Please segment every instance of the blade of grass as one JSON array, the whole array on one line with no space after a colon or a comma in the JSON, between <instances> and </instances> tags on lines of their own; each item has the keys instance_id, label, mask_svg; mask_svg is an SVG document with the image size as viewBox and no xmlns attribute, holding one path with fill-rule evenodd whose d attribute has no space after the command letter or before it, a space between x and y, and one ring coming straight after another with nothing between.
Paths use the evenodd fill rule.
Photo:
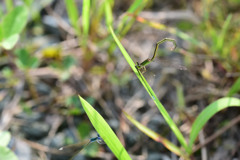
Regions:
<instances>
[{"instance_id":1,"label":"blade of grass","mask_svg":"<svg viewBox=\"0 0 240 160\"><path fill-rule=\"evenodd\" d=\"M234 84L233 84L228 93L227 96L231 96L240 91L240 77L239 77Z\"/></svg>"},{"instance_id":2,"label":"blade of grass","mask_svg":"<svg viewBox=\"0 0 240 160\"><path fill-rule=\"evenodd\" d=\"M128 119L130 121L141 131L149 137L153 139L154 141L162 143L167 149L176 154L176 155L183 156L179 147L178 147L174 144L169 141L165 138L160 135L147 127L143 125L137 121L132 117L124 111L124 114Z\"/></svg>"},{"instance_id":3,"label":"blade of grass","mask_svg":"<svg viewBox=\"0 0 240 160\"><path fill-rule=\"evenodd\" d=\"M82 17L83 33L85 38L88 37L90 22L90 8L91 4L90 2L92 1L88 0L83 0L83 6L82 13Z\"/></svg>"},{"instance_id":4,"label":"blade of grass","mask_svg":"<svg viewBox=\"0 0 240 160\"><path fill-rule=\"evenodd\" d=\"M207 122L213 115L222 110L226 108L236 106L236 107L240 107L240 99L234 98L229 98L225 97L225 98L218 99L218 100L212 103L205 108L197 117L192 126L191 132L190 135L189 145L188 146L190 151L192 152L192 147L200 131Z\"/></svg>"},{"instance_id":5,"label":"blade of grass","mask_svg":"<svg viewBox=\"0 0 240 160\"><path fill-rule=\"evenodd\" d=\"M65 0L64 3L65 1L67 11L71 24L74 28L78 36L82 35L81 34L81 31L79 26L78 23L78 18L79 16L77 6L74 0Z\"/></svg>"},{"instance_id":6,"label":"blade of grass","mask_svg":"<svg viewBox=\"0 0 240 160\"><path fill-rule=\"evenodd\" d=\"M116 33L119 34L120 37L118 38L124 37L132 26L135 21L135 19L133 18L128 18L130 17L126 15L125 14L119 23L118 27L117 28ZM133 13L137 15L143 10L146 5L148 1L146 0L135 0L132 5L131 5L127 11L127 13ZM116 44L114 42L110 45L109 50L109 51L111 54L116 47Z\"/></svg>"},{"instance_id":7,"label":"blade of grass","mask_svg":"<svg viewBox=\"0 0 240 160\"><path fill-rule=\"evenodd\" d=\"M229 14L223 25L223 27L219 36L218 37L216 46L218 50L222 50L223 46L224 46L224 42L225 36L227 32L227 31L229 28L232 17L232 16L233 15Z\"/></svg>"},{"instance_id":8,"label":"blade of grass","mask_svg":"<svg viewBox=\"0 0 240 160\"><path fill-rule=\"evenodd\" d=\"M80 101L91 122L94 127L100 136L111 150L114 154L119 160L131 160L131 159L127 152L115 134L107 123L99 113L86 101L80 96L79 97Z\"/></svg>"},{"instance_id":9,"label":"blade of grass","mask_svg":"<svg viewBox=\"0 0 240 160\"><path fill-rule=\"evenodd\" d=\"M129 21L129 16L125 15L124 15L117 28L116 33L122 35L120 36L124 36L126 34L133 24L135 20L134 18L130 18L130 19ZM132 5L131 5L127 11L127 13L135 13L133 14L138 15L143 9L146 5L148 1L144 0L135 0Z\"/></svg>"},{"instance_id":10,"label":"blade of grass","mask_svg":"<svg viewBox=\"0 0 240 160\"><path fill-rule=\"evenodd\" d=\"M112 25L113 21L113 17L111 8L110 1L109 0L105 0L104 8L105 12L106 22L107 27L108 25Z\"/></svg>"},{"instance_id":11,"label":"blade of grass","mask_svg":"<svg viewBox=\"0 0 240 160\"><path fill-rule=\"evenodd\" d=\"M108 26L109 29L114 39L122 53L128 63L134 72L137 76L140 81L147 91L157 106L159 110L168 124L169 126L172 130L181 144L186 150L187 151L188 149L187 144L182 134L174 122L171 118L168 113L164 107L158 99L154 92L150 86L147 82L144 77L136 68L134 63L129 55L116 36L111 26Z\"/></svg>"}]
</instances>

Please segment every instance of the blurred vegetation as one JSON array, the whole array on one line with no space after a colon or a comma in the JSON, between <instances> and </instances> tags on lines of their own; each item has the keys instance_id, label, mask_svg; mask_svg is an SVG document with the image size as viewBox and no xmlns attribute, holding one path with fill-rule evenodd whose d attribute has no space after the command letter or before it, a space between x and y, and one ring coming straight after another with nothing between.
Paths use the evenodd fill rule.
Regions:
<instances>
[{"instance_id":1,"label":"blurred vegetation","mask_svg":"<svg viewBox=\"0 0 240 160\"><path fill-rule=\"evenodd\" d=\"M0 111L0 139L4 139L4 136L10 137L9 131L12 136L23 141L34 150L30 153L32 158L59 159L61 152L56 148L95 137L96 133L88 119L78 97L79 94L104 118L117 135L130 156L134 159L151 159L151 153L169 155L169 150L177 155L186 158L181 147L176 143L171 143L169 139L173 140L169 126L164 123L159 130L160 122L151 129L151 123L155 117L162 117L149 99L154 96L147 97L136 77L145 76L140 73L133 74L114 40L109 29L111 25L118 38L135 63L141 58L149 58L152 53L145 53L147 47L166 37L175 38L178 46L173 54L166 49L170 56L164 54L162 58L169 60L170 67L175 53L187 68L187 71L164 74L165 69L154 69L154 64L150 63L149 71L157 75L155 85L159 83L158 87L152 86L156 94L153 100L160 99L178 127L183 137L188 137L193 122L199 113L207 106L216 100L223 97L239 97L240 87L239 83L240 75L240 37L239 0L222 1L218 0L212 1L204 0L191 2L185 1L177 1L135 0L130 1L108 0L64 0L60 1L48 0L23 0L19 1L7 0L0 2ZM239 109L232 109L222 111L216 115L206 127L205 132L208 137L220 130L220 122L225 122L226 118L232 126L237 123L233 118L239 116ZM105 145L90 144L80 153L91 159L97 158L104 159L113 159L113 155ZM16 142L7 147L10 142L8 137L0 149L0 155L11 156L13 160L22 155L17 146L15 153L11 150ZM220 140L209 146L214 149L209 153L209 157L219 154L216 146L220 146L224 140ZM128 124L125 115L138 128L154 141L141 134ZM196 158L202 157L196 149L204 146L195 145L189 148ZM237 151L232 149L233 156L228 153L228 157L235 158ZM158 146L160 141L168 150ZM157 79L159 75L166 78L161 81ZM232 130L227 139L231 139L231 134L237 134ZM142 152L147 147L147 156ZM163 18L155 15L159 14L164 15ZM163 130L167 130L167 134L163 135ZM64 160L70 157L60 156ZM238 131L240 126L234 126ZM194 140L190 138L192 146ZM227 103L222 106L227 107ZM150 145L145 145L146 141ZM123 110L126 112L124 117Z\"/></svg>"}]
</instances>

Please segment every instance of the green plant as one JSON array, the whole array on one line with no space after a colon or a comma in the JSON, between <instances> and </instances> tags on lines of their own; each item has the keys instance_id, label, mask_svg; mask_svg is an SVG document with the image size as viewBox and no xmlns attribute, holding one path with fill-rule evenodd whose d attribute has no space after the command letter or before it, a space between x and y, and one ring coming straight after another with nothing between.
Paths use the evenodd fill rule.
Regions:
<instances>
[{"instance_id":1,"label":"green plant","mask_svg":"<svg viewBox=\"0 0 240 160\"><path fill-rule=\"evenodd\" d=\"M27 7L23 6L17 6L16 8L10 9L10 7L8 7L10 11L10 12L5 15L0 23L0 46L4 48L5 49L12 49L19 39L20 34L26 25L28 18L29 13Z\"/></svg>"},{"instance_id":2,"label":"green plant","mask_svg":"<svg viewBox=\"0 0 240 160\"><path fill-rule=\"evenodd\" d=\"M120 50L128 63L152 99L155 103L161 113L181 144L181 148L175 145L166 139L162 136L158 134L146 127L142 125L129 115L125 113L126 117L138 128L147 135L156 141L161 143L168 149L174 153L186 159L190 159L190 156L194 153L193 146L200 131L210 118L214 116L218 112L226 108L235 106L240 107L240 100L236 98L229 98L227 97L219 99L212 103L203 110L196 119L193 124L189 139L189 144L186 140L182 134L179 129L170 116L167 111L158 99L156 95L148 83L145 79L141 72L138 71L139 69L133 61L120 42L119 38L115 34L112 27L113 18L112 13L110 9L110 3L107 1L105 1L105 14L107 27ZM80 97L80 100L90 120L94 127L103 139L107 141L107 145L113 145L109 142L118 141L116 136L112 135L108 135L107 130L111 129L105 126L108 126L99 114L95 111L91 105L90 105ZM167 27L161 25L157 27L163 28L170 32L175 34L182 38L190 41L194 44L198 45L204 49L205 49L206 45L192 38L180 31L172 29L167 29ZM119 150L115 148L111 148L111 149L118 158L119 155Z\"/></svg>"},{"instance_id":3,"label":"green plant","mask_svg":"<svg viewBox=\"0 0 240 160\"><path fill-rule=\"evenodd\" d=\"M136 68L133 62L128 54L121 44L120 42L114 33L110 25L109 28L116 42L125 58L139 79L157 106L159 110L162 114L169 126L175 134L183 148L185 149L185 152L181 152L181 156L185 157L186 159L186 153L189 157L193 152L192 151L194 142L199 133L202 128L211 117L216 113L220 111L225 108L230 107L236 106L240 107L240 100L236 98L223 98L216 101L211 104L204 109L193 123L192 130L190 136L190 140L189 144L187 144L183 136L161 103L156 96L154 92L141 73L136 71ZM175 146L174 149L176 150Z\"/></svg>"},{"instance_id":4,"label":"green plant","mask_svg":"<svg viewBox=\"0 0 240 160\"><path fill-rule=\"evenodd\" d=\"M12 150L7 147L8 143L9 144L11 137L10 133L6 131L0 131L0 142L1 140L0 147L0 159L4 160L5 159L11 160L15 160L19 159L17 157Z\"/></svg>"},{"instance_id":5,"label":"green plant","mask_svg":"<svg viewBox=\"0 0 240 160\"><path fill-rule=\"evenodd\" d=\"M107 123L97 111L86 101L81 97L79 96L81 103L91 122L98 133L104 141L114 154L119 160L129 160L131 159L127 152L115 134Z\"/></svg>"}]
</instances>

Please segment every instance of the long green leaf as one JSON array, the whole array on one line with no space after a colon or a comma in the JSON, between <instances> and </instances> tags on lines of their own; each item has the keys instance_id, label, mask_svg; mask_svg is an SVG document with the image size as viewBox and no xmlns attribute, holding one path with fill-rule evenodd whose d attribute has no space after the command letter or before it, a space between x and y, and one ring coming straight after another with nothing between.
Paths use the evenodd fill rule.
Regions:
<instances>
[{"instance_id":1,"label":"long green leaf","mask_svg":"<svg viewBox=\"0 0 240 160\"><path fill-rule=\"evenodd\" d=\"M83 31L84 36L87 37L88 35L90 23L90 8L91 4L90 2L92 1L88 0L83 0L83 4L82 15Z\"/></svg>"},{"instance_id":2,"label":"long green leaf","mask_svg":"<svg viewBox=\"0 0 240 160\"><path fill-rule=\"evenodd\" d=\"M184 155L181 152L180 148L176 146L176 145L172 143L168 140L152 130L147 127L143 125L137 121L135 119L125 112L124 113L125 115L128 119L129 120L140 130L149 137L151 138L157 142L159 142L163 144L166 148L177 155L182 156Z\"/></svg>"},{"instance_id":3,"label":"long green leaf","mask_svg":"<svg viewBox=\"0 0 240 160\"><path fill-rule=\"evenodd\" d=\"M236 107L240 107L240 99L234 98L221 98L207 106L198 116L194 122L192 126L192 129L190 134L189 149L191 151L192 151L192 147L200 131L207 122L213 115L222 110L226 108L236 106Z\"/></svg>"},{"instance_id":4,"label":"long green leaf","mask_svg":"<svg viewBox=\"0 0 240 160\"><path fill-rule=\"evenodd\" d=\"M121 43L115 34L111 26L108 26L109 29L114 39L122 53L128 63L132 69L139 79L142 84L145 88L149 94L150 96L153 100L161 113L168 124L169 126L172 130L178 139L181 144L186 150L187 151L188 149L187 144L182 134L174 122L171 118L168 113L164 107L158 99L156 95L150 86L147 82L143 75L137 70L134 63L129 55L122 45Z\"/></svg>"},{"instance_id":5,"label":"long green leaf","mask_svg":"<svg viewBox=\"0 0 240 160\"><path fill-rule=\"evenodd\" d=\"M67 11L70 21L76 32L78 36L82 33L81 32L80 28L78 24L78 17L79 19L78 9L76 4L74 0L65 0L64 3L65 1Z\"/></svg>"},{"instance_id":6,"label":"long green leaf","mask_svg":"<svg viewBox=\"0 0 240 160\"><path fill-rule=\"evenodd\" d=\"M113 21L113 17L111 7L109 0L105 0L104 4L104 8L105 12L106 22L107 26L110 25L112 25Z\"/></svg>"},{"instance_id":7,"label":"long green leaf","mask_svg":"<svg viewBox=\"0 0 240 160\"><path fill-rule=\"evenodd\" d=\"M99 113L86 101L80 96L79 96L81 103L91 122L94 127L98 133L104 141L114 154L119 160L131 160L131 159L127 152L115 134L107 123Z\"/></svg>"},{"instance_id":8,"label":"long green leaf","mask_svg":"<svg viewBox=\"0 0 240 160\"><path fill-rule=\"evenodd\" d=\"M227 31L229 28L232 17L232 14L229 14L223 25L220 35L218 35L216 47L218 48L216 49L222 50L223 46L224 46L224 42Z\"/></svg>"}]
</instances>

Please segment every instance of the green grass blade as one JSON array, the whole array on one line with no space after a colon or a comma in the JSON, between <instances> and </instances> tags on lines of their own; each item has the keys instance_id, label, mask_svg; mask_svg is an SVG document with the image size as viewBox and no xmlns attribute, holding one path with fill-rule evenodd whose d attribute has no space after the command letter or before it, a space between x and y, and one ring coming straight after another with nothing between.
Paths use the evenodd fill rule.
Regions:
<instances>
[{"instance_id":1,"label":"green grass blade","mask_svg":"<svg viewBox=\"0 0 240 160\"><path fill-rule=\"evenodd\" d=\"M239 77L234 84L233 84L228 93L227 96L231 96L240 91L240 77Z\"/></svg>"},{"instance_id":2,"label":"green grass blade","mask_svg":"<svg viewBox=\"0 0 240 160\"><path fill-rule=\"evenodd\" d=\"M124 37L130 29L135 21L135 19L131 17L127 16L127 14L126 15L125 14L119 23L117 28L116 33L119 34L120 37L118 38ZM146 0L135 0L131 6L129 8L126 13L130 13L137 15L143 10L146 5L148 1ZM111 54L116 47L116 44L114 43L112 43L109 48L109 51Z\"/></svg>"},{"instance_id":3,"label":"green grass blade","mask_svg":"<svg viewBox=\"0 0 240 160\"><path fill-rule=\"evenodd\" d=\"M100 114L86 101L80 96L79 96L81 103L91 122L94 127L98 133L104 141L114 154L119 160L131 160L131 159L129 155L117 137L110 127Z\"/></svg>"},{"instance_id":4,"label":"green grass blade","mask_svg":"<svg viewBox=\"0 0 240 160\"><path fill-rule=\"evenodd\" d=\"M109 0L105 0L104 8L105 12L106 22L107 27L108 25L112 25L113 21L113 17L111 7Z\"/></svg>"},{"instance_id":5,"label":"green grass blade","mask_svg":"<svg viewBox=\"0 0 240 160\"><path fill-rule=\"evenodd\" d=\"M177 155L182 156L183 156L179 147L178 147L174 144L169 141L165 138L160 135L147 127L143 125L137 121L135 119L125 112L124 113L125 115L128 119L130 121L141 131L149 137L156 141L156 142L160 142L161 143L169 150Z\"/></svg>"},{"instance_id":6,"label":"green grass blade","mask_svg":"<svg viewBox=\"0 0 240 160\"><path fill-rule=\"evenodd\" d=\"M232 16L233 15L229 14L223 25L222 31L221 32L219 36L218 37L217 44L217 48L218 50L222 50L222 49L224 45L224 41L227 31L229 28L232 17Z\"/></svg>"},{"instance_id":7,"label":"green grass blade","mask_svg":"<svg viewBox=\"0 0 240 160\"><path fill-rule=\"evenodd\" d=\"M192 126L192 129L190 134L189 147L189 151L190 149L192 152L192 147L200 131L207 122L213 115L222 110L226 108L236 106L236 107L240 107L240 99L234 98L221 98L207 106L198 116L194 122Z\"/></svg>"},{"instance_id":8,"label":"green grass blade","mask_svg":"<svg viewBox=\"0 0 240 160\"><path fill-rule=\"evenodd\" d=\"M124 16L120 22L117 29L116 33L120 33L121 36L124 36L126 34L133 24L135 20L134 18L131 18L129 16L125 15ZM142 11L145 6L146 6L147 2L146 0L135 0L132 5L131 5L127 11L127 13L135 13L133 14L137 15ZM130 22L129 19L129 17L130 18Z\"/></svg>"},{"instance_id":9,"label":"green grass blade","mask_svg":"<svg viewBox=\"0 0 240 160\"><path fill-rule=\"evenodd\" d=\"M137 70L134 63L129 55L122 45L121 43L116 36L111 26L108 26L111 33L114 39L117 44L123 55L134 72L137 76L140 81L147 91L157 106L159 110L170 127L174 133L181 144L186 150L188 149L187 144L182 134L176 125L173 121L164 107L158 99L154 92L150 86L147 82L143 75Z\"/></svg>"},{"instance_id":10,"label":"green grass blade","mask_svg":"<svg viewBox=\"0 0 240 160\"><path fill-rule=\"evenodd\" d=\"M82 15L83 31L84 36L87 37L89 32L90 20L90 8L91 4L90 2L92 1L88 0L83 0L83 4Z\"/></svg>"},{"instance_id":11,"label":"green grass blade","mask_svg":"<svg viewBox=\"0 0 240 160\"><path fill-rule=\"evenodd\" d=\"M78 24L78 20L79 16L77 6L74 0L65 0L66 7L67 11L71 24L75 30L78 36L80 36L81 32L80 28Z\"/></svg>"}]
</instances>

